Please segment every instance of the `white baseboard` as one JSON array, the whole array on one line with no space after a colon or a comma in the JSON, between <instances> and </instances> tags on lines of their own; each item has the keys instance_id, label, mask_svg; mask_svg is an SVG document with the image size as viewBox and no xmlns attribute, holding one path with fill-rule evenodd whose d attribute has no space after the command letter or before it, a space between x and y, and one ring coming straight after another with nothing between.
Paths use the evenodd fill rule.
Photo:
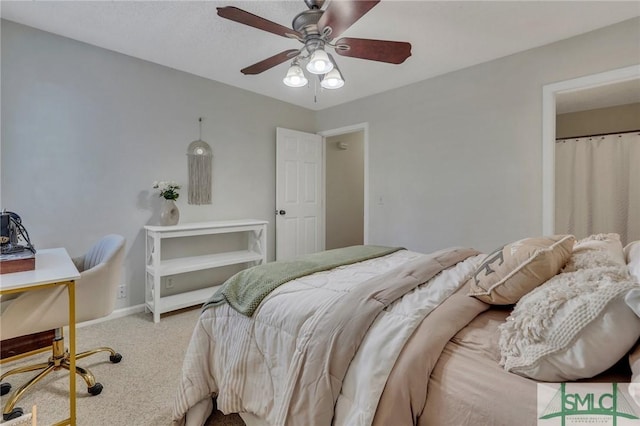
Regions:
<instances>
[{"instance_id":1,"label":"white baseboard","mask_svg":"<svg viewBox=\"0 0 640 426\"><path fill-rule=\"evenodd\" d=\"M76 324L76 328L88 326L115 319L142 312L144 312L145 304L141 304L139 305L133 306L117 309L113 311L110 315L101 318L80 323Z\"/></svg>"}]
</instances>

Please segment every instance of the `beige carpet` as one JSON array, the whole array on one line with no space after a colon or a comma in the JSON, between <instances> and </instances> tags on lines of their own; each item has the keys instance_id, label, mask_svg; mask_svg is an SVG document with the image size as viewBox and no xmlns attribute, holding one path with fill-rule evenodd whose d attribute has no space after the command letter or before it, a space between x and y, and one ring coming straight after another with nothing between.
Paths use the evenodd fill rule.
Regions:
<instances>
[{"instance_id":1,"label":"beige carpet","mask_svg":"<svg viewBox=\"0 0 640 426\"><path fill-rule=\"evenodd\" d=\"M157 324L153 323L151 314L137 314L77 329L77 350L81 351L101 346L110 346L123 355L122 363L113 364L108 361L108 353L102 353L80 360L79 365L90 369L105 388L99 396L90 396L82 379L77 376L77 425L82 426L171 426L171 410L180 375L184 354L199 313L199 308L166 316ZM27 393L17 404L29 413L33 405L37 405L38 425L49 425L68 416L68 373L62 370L53 373L36 385L35 391ZM245 425L238 415L225 416L215 411L207 421L206 426L220 425L233 426ZM16 366L46 361L48 354L42 354L17 362L1 365L2 373ZM25 373L7 378L15 390L31 377L34 373ZM9 395L2 397L3 407Z\"/></svg>"}]
</instances>

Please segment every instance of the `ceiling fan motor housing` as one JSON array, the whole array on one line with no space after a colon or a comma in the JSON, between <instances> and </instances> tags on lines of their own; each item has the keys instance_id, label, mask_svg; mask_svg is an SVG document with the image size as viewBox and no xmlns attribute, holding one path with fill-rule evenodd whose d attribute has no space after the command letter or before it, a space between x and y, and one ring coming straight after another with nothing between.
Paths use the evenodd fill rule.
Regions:
<instances>
[{"instance_id":1,"label":"ceiling fan motor housing","mask_svg":"<svg viewBox=\"0 0 640 426\"><path fill-rule=\"evenodd\" d=\"M306 39L309 37L319 37L320 33L317 24L322 15L325 11L318 9L313 9L311 10L303 11L294 18L292 22L292 28L299 33Z\"/></svg>"}]
</instances>

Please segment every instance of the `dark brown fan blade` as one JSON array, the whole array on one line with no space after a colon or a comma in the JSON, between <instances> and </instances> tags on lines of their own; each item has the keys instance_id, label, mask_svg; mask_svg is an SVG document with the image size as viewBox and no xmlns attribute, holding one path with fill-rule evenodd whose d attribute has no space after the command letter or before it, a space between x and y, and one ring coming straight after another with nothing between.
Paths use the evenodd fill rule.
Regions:
<instances>
[{"instance_id":1,"label":"dark brown fan blade","mask_svg":"<svg viewBox=\"0 0 640 426\"><path fill-rule=\"evenodd\" d=\"M354 23L380 2L380 0L348 0L333 0L324 12L317 24L321 32L327 27L331 28L331 33L328 37L329 40L337 37L341 34Z\"/></svg>"},{"instance_id":2,"label":"dark brown fan blade","mask_svg":"<svg viewBox=\"0 0 640 426\"><path fill-rule=\"evenodd\" d=\"M287 38L289 33L290 34L300 37L300 34L294 30L268 20L240 9L232 6L222 7L217 8L219 16L243 24L282 36Z\"/></svg>"},{"instance_id":3,"label":"dark brown fan blade","mask_svg":"<svg viewBox=\"0 0 640 426\"><path fill-rule=\"evenodd\" d=\"M246 75L253 75L261 73L294 57L298 50L294 49L290 49L277 54L264 60L247 67L241 70L242 73Z\"/></svg>"},{"instance_id":4,"label":"dark brown fan blade","mask_svg":"<svg viewBox=\"0 0 640 426\"><path fill-rule=\"evenodd\" d=\"M381 40L353 38L342 38L336 42L336 53L343 56L365 59L396 64L402 64L411 54L411 44L406 42L389 41Z\"/></svg>"}]
</instances>

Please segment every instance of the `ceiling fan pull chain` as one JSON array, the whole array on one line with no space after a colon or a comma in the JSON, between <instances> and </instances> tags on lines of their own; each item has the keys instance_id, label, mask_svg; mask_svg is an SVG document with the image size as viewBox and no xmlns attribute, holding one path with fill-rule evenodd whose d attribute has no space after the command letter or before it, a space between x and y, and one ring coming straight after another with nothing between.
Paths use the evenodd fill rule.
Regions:
<instances>
[{"instance_id":1,"label":"ceiling fan pull chain","mask_svg":"<svg viewBox=\"0 0 640 426\"><path fill-rule=\"evenodd\" d=\"M312 79L314 80L314 103L317 103L317 83L316 79Z\"/></svg>"}]
</instances>

